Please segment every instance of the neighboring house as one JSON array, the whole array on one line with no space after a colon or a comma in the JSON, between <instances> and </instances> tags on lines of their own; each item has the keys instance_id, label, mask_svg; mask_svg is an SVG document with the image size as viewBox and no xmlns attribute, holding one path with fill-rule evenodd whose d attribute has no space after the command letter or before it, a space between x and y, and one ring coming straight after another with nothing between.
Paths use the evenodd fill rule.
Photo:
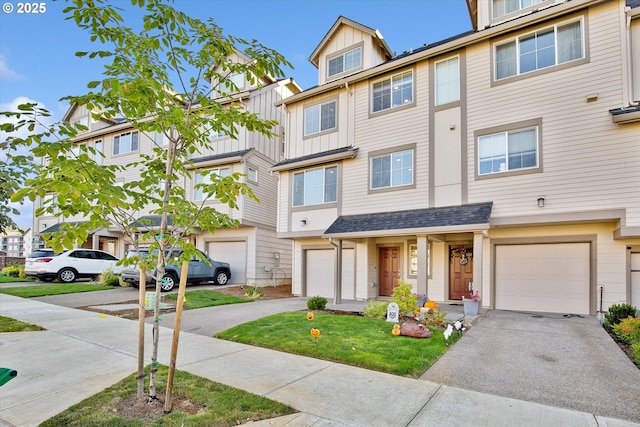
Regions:
<instances>
[{"instance_id":1,"label":"neighboring house","mask_svg":"<svg viewBox=\"0 0 640 427\"><path fill-rule=\"evenodd\" d=\"M239 210L233 210L215 200L205 202L239 221L240 227L233 229L218 229L214 235L196 231L193 237L198 248L206 252L213 259L229 262L233 271L230 283L278 284L291 281L291 242L276 236L276 208L278 179L270 173L270 167L283 158L282 129L275 129L279 137L271 138L240 128L236 139L232 139L223 130L211 135L213 149L209 152L200 153L192 159L196 168L191 176L184 178L183 184L189 197L196 202L202 202L202 193L193 189L194 184L203 181L199 172L203 169L215 169L218 174L225 175L237 172L247 175L241 180L249 185L260 200L260 204L243 196L238 202ZM134 130L130 124L122 120L108 121L94 120L83 106L72 106L64 119L68 122L81 122L90 129L77 138L78 144L90 144L105 155L102 162L127 164L142 153L151 153L153 144L165 145L162 134L146 135ZM278 80L266 75L260 78L261 88L240 76L230 76L240 91L230 99L215 99L224 104L240 104L249 111L258 113L260 118L284 122L283 108L274 105L277 101L302 91L293 79ZM94 230L84 247L100 249L118 256L124 256L130 244L116 228ZM60 217L35 217L34 228L40 232L57 230L61 223ZM138 178L138 171L129 170L117 177L121 183ZM156 220L159 225L159 217L141 211L140 218L146 218L145 224L152 225ZM248 61L248 57L238 52L233 59L239 61ZM70 218L69 221L82 221L82 218Z\"/></svg>"},{"instance_id":2,"label":"neighboring house","mask_svg":"<svg viewBox=\"0 0 640 427\"><path fill-rule=\"evenodd\" d=\"M29 254L25 254L25 243L24 238L25 232L19 229L6 229L0 236L0 251L2 251L4 256L11 257L23 257Z\"/></svg>"},{"instance_id":3,"label":"neighboring house","mask_svg":"<svg viewBox=\"0 0 640 427\"><path fill-rule=\"evenodd\" d=\"M469 287L480 292L482 307L592 315L614 303L627 302L640 306L640 33L640 2L579 0L569 1L467 0L474 30L395 56L378 31L340 16L312 53L310 60L318 69L318 85L281 102L287 108L286 158L271 169L280 176L278 236L293 240L293 293L305 296L321 295L337 300L389 296L400 278L438 302L456 302L469 295Z\"/></svg>"}]
</instances>

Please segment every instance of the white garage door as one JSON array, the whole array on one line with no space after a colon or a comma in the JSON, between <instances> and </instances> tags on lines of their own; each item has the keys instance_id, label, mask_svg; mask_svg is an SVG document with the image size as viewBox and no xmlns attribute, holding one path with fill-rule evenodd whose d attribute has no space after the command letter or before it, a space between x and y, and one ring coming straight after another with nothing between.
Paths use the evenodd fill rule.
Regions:
<instances>
[{"instance_id":1,"label":"white garage door","mask_svg":"<svg viewBox=\"0 0 640 427\"><path fill-rule=\"evenodd\" d=\"M569 243L565 244L496 245L496 298L495 305L496 309L579 314L589 314L590 302L589 286L590 282L590 245L586 243Z\"/></svg>"},{"instance_id":2,"label":"white garage door","mask_svg":"<svg viewBox=\"0 0 640 427\"><path fill-rule=\"evenodd\" d=\"M242 241L235 241L233 242L210 242L208 245L208 254L213 260L228 262L231 267L231 279L229 283L236 284L246 284L246 265L247 255L246 242Z\"/></svg>"},{"instance_id":3,"label":"white garage door","mask_svg":"<svg viewBox=\"0 0 640 427\"><path fill-rule=\"evenodd\" d=\"M306 295L310 297L318 295L328 298L334 298L334 289L335 253L333 249L325 250L306 250ZM353 249L343 249L342 276L342 299L355 299L354 272L355 264L354 260L355 252Z\"/></svg>"}]
</instances>

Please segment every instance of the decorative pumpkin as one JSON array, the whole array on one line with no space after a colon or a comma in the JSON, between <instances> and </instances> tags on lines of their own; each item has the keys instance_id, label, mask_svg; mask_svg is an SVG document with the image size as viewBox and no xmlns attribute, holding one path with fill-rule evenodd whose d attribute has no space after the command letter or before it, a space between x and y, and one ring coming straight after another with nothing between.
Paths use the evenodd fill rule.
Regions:
<instances>
[{"instance_id":1,"label":"decorative pumpkin","mask_svg":"<svg viewBox=\"0 0 640 427\"><path fill-rule=\"evenodd\" d=\"M425 302L424 307L435 310L437 309L437 304L433 301L430 300Z\"/></svg>"},{"instance_id":2,"label":"decorative pumpkin","mask_svg":"<svg viewBox=\"0 0 640 427\"><path fill-rule=\"evenodd\" d=\"M310 331L311 336L315 339L317 339L320 335L320 330L316 328L312 328Z\"/></svg>"},{"instance_id":3,"label":"decorative pumpkin","mask_svg":"<svg viewBox=\"0 0 640 427\"><path fill-rule=\"evenodd\" d=\"M395 336L399 336L401 332L399 324L394 324L392 331L392 335Z\"/></svg>"},{"instance_id":4,"label":"decorative pumpkin","mask_svg":"<svg viewBox=\"0 0 640 427\"><path fill-rule=\"evenodd\" d=\"M308 312L306 317L308 321L313 321L314 319L314 313L312 312Z\"/></svg>"}]
</instances>

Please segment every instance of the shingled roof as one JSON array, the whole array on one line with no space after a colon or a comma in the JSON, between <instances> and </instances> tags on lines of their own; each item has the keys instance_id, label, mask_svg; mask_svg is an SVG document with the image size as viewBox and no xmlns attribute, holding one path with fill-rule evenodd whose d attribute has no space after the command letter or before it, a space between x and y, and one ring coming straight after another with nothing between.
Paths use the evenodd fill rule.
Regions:
<instances>
[{"instance_id":1,"label":"shingled roof","mask_svg":"<svg viewBox=\"0 0 640 427\"><path fill-rule=\"evenodd\" d=\"M342 216L338 217L324 233L325 237L336 237L336 235L352 234L356 233L363 234L384 231L383 232L424 229L425 233L430 229L435 232L439 229L443 230L449 227L464 226L488 226L492 207L492 202L445 207L389 212Z\"/></svg>"}]
</instances>

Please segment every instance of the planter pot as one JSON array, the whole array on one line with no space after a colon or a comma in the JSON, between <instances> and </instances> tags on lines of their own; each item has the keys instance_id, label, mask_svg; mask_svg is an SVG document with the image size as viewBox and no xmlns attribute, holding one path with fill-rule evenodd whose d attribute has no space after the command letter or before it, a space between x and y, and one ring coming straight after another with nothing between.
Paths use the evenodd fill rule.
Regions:
<instances>
[{"instance_id":1,"label":"planter pot","mask_svg":"<svg viewBox=\"0 0 640 427\"><path fill-rule=\"evenodd\" d=\"M473 316L478 315L479 303L480 302L465 299L464 301L463 299L464 309L464 315L466 315Z\"/></svg>"},{"instance_id":2,"label":"planter pot","mask_svg":"<svg viewBox=\"0 0 640 427\"><path fill-rule=\"evenodd\" d=\"M426 302L426 298L417 298L417 306L420 308L424 307L424 305Z\"/></svg>"}]
</instances>

